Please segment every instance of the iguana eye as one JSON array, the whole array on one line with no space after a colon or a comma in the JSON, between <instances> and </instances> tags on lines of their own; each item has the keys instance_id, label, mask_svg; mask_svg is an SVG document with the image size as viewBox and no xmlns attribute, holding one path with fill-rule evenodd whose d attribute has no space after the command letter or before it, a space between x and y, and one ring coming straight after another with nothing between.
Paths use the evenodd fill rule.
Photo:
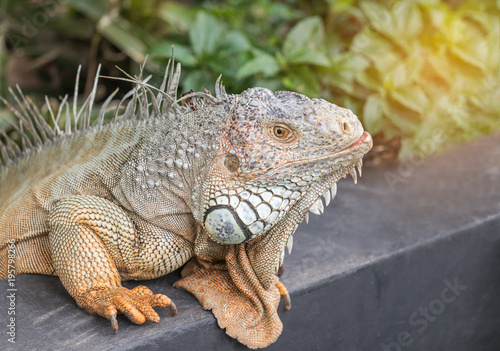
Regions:
<instances>
[{"instance_id":1,"label":"iguana eye","mask_svg":"<svg viewBox=\"0 0 500 351\"><path fill-rule=\"evenodd\" d=\"M290 138L291 136L292 131L287 127L282 125L278 125L273 127L273 133L274 137L280 140L286 140Z\"/></svg>"}]
</instances>

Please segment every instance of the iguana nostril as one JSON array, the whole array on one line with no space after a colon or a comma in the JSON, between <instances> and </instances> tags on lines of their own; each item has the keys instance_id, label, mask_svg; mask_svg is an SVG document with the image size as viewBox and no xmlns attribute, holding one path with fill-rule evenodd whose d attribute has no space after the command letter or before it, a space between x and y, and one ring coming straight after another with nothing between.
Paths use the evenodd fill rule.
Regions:
<instances>
[{"instance_id":1,"label":"iguana nostril","mask_svg":"<svg viewBox=\"0 0 500 351\"><path fill-rule=\"evenodd\" d=\"M342 131L345 133L349 133L351 132L351 128L349 124L345 121L343 121L341 125Z\"/></svg>"}]
</instances>

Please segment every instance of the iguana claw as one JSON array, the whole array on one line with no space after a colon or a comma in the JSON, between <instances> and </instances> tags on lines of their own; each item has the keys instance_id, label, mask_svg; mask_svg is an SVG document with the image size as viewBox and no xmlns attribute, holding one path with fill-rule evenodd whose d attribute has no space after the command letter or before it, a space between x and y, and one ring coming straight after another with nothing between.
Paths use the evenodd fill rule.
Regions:
<instances>
[{"instance_id":1,"label":"iguana claw","mask_svg":"<svg viewBox=\"0 0 500 351\"><path fill-rule=\"evenodd\" d=\"M118 324L116 318L116 312L113 312L110 316L111 325L113 330L115 334L118 332Z\"/></svg>"},{"instance_id":2,"label":"iguana claw","mask_svg":"<svg viewBox=\"0 0 500 351\"><path fill-rule=\"evenodd\" d=\"M285 270L284 264L281 264L279 268L277 273L278 277L281 277L283 274Z\"/></svg>"},{"instance_id":3,"label":"iguana claw","mask_svg":"<svg viewBox=\"0 0 500 351\"><path fill-rule=\"evenodd\" d=\"M283 283L278 281L277 285L275 286L279 289L280 295L283 299L284 307L283 311L286 312L290 310L291 308L291 299L287 290Z\"/></svg>"},{"instance_id":4,"label":"iguana claw","mask_svg":"<svg viewBox=\"0 0 500 351\"><path fill-rule=\"evenodd\" d=\"M176 306L173 301L170 301L170 305L168 306L170 310L171 316L175 317L178 313L177 307Z\"/></svg>"}]
</instances>

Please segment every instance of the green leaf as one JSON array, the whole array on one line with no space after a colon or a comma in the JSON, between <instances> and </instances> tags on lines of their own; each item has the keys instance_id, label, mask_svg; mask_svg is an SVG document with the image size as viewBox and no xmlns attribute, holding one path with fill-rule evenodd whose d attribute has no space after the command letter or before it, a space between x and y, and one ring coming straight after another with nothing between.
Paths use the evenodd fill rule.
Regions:
<instances>
[{"instance_id":1,"label":"green leaf","mask_svg":"<svg viewBox=\"0 0 500 351\"><path fill-rule=\"evenodd\" d=\"M500 73L500 49L499 51L500 44L500 19L496 18L492 25L492 29L488 36L487 41L488 50L487 61L487 65L488 69L495 70Z\"/></svg>"},{"instance_id":2,"label":"green leaf","mask_svg":"<svg viewBox=\"0 0 500 351\"><path fill-rule=\"evenodd\" d=\"M395 100L411 110L422 114L424 111L429 101L423 90L420 86L416 85L408 85L406 86L398 87L391 91L391 95Z\"/></svg>"},{"instance_id":3,"label":"green leaf","mask_svg":"<svg viewBox=\"0 0 500 351\"><path fill-rule=\"evenodd\" d=\"M355 0L327 0L332 12L341 12L349 10L353 5L354 1Z\"/></svg>"},{"instance_id":4,"label":"green leaf","mask_svg":"<svg viewBox=\"0 0 500 351\"><path fill-rule=\"evenodd\" d=\"M188 91L191 89L195 91L201 91L203 87L209 89L213 87L215 80L212 75L205 71L197 70L187 74L182 81L183 89L184 91Z\"/></svg>"},{"instance_id":5,"label":"green leaf","mask_svg":"<svg viewBox=\"0 0 500 351\"><path fill-rule=\"evenodd\" d=\"M106 10L107 5L105 1L97 0L90 0L83 2L79 0L66 0L71 6L87 16L88 17L94 20L97 20L103 16L103 14L106 14Z\"/></svg>"},{"instance_id":6,"label":"green leaf","mask_svg":"<svg viewBox=\"0 0 500 351\"><path fill-rule=\"evenodd\" d=\"M261 87L266 88L272 91L284 90L284 87L281 79L277 77L276 78L262 79L256 79L255 81L255 85Z\"/></svg>"},{"instance_id":7,"label":"green leaf","mask_svg":"<svg viewBox=\"0 0 500 351\"><path fill-rule=\"evenodd\" d=\"M385 37L369 29L365 29L355 37L351 46L351 50L352 52L361 54L371 59L374 66L381 72L386 72L392 70L396 65L400 63L402 58L398 51L396 50L394 45Z\"/></svg>"},{"instance_id":8,"label":"green leaf","mask_svg":"<svg viewBox=\"0 0 500 351\"><path fill-rule=\"evenodd\" d=\"M396 28L397 30L393 32L393 37L397 37L400 38L402 43L407 43L414 38L420 34L424 26L422 15L417 6L417 5L411 2L406 2L402 1L397 4L395 13L393 13L393 17L396 24Z\"/></svg>"},{"instance_id":9,"label":"green leaf","mask_svg":"<svg viewBox=\"0 0 500 351\"><path fill-rule=\"evenodd\" d=\"M391 15L389 11L382 5L375 1L363 1L360 3L360 7L366 17L369 21L370 25L377 31L383 31L387 25L387 22L391 21Z\"/></svg>"},{"instance_id":10,"label":"green leaf","mask_svg":"<svg viewBox=\"0 0 500 351\"><path fill-rule=\"evenodd\" d=\"M7 97L7 75L8 53L7 49L4 45L0 45L0 96ZM7 26L5 22L0 25L0 42L5 43L5 37L7 30Z\"/></svg>"},{"instance_id":11,"label":"green leaf","mask_svg":"<svg viewBox=\"0 0 500 351\"><path fill-rule=\"evenodd\" d=\"M175 60L181 63L182 66L189 67L196 65L197 61L189 47L181 44L174 44L167 42L162 42L150 48L148 51L149 54L157 55L161 57L170 59L172 55L172 46L174 46L174 52Z\"/></svg>"},{"instance_id":12,"label":"green leaf","mask_svg":"<svg viewBox=\"0 0 500 351\"><path fill-rule=\"evenodd\" d=\"M320 78L325 85L342 89L346 93L356 95L356 89L355 78L358 73L363 71L370 66L369 60L365 57L348 51L347 53L341 54L332 58L332 62L326 74L320 74Z\"/></svg>"},{"instance_id":13,"label":"green leaf","mask_svg":"<svg viewBox=\"0 0 500 351\"><path fill-rule=\"evenodd\" d=\"M412 55L406 58L404 62L406 71L407 82L415 82L419 83L423 80L422 77L422 70L429 71L428 62L427 64L426 60L423 56L422 52L420 55Z\"/></svg>"},{"instance_id":14,"label":"green leaf","mask_svg":"<svg viewBox=\"0 0 500 351\"><path fill-rule=\"evenodd\" d=\"M2 102L2 107L0 107L0 129L5 130L12 127L13 123L15 126L18 122L16 118L14 116L7 108L3 108L3 104Z\"/></svg>"},{"instance_id":15,"label":"green leaf","mask_svg":"<svg viewBox=\"0 0 500 351\"><path fill-rule=\"evenodd\" d=\"M429 55L425 58L430 68L432 68L432 73L450 85L453 85L454 81L456 78L452 72L451 66L447 60L444 56ZM422 78L422 84L424 81Z\"/></svg>"},{"instance_id":16,"label":"green leaf","mask_svg":"<svg viewBox=\"0 0 500 351\"><path fill-rule=\"evenodd\" d=\"M357 73L355 76L356 81L359 83L363 86L368 88L374 91L378 91L382 89L383 88L382 84L382 80L380 75L378 71L376 71L373 67L369 67L369 68L363 71Z\"/></svg>"},{"instance_id":17,"label":"green leaf","mask_svg":"<svg viewBox=\"0 0 500 351\"><path fill-rule=\"evenodd\" d=\"M310 64L320 66L328 67L330 63L328 57L324 54L320 52L314 51L304 50L298 53L294 58L288 60L289 63L300 64Z\"/></svg>"},{"instance_id":18,"label":"green leaf","mask_svg":"<svg viewBox=\"0 0 500 351\"><path fill-rule=\"evenodd\" d=\"M240 52L249 50L252 48L250 43L247 37L241 32L232 30L228 34L224 36L224 47L230 51L236 52Z\"/></svg>"},{"instance_id":19,"label":"green leaf","mask_svg":"<svg viewBox=\"0 0 500 351\"><path fill-rule=\"evenodd\" d=\"M398 130L400 135L413 135L417 131L419 127L418 118L418 114L416 114L410 110L390 99L386 99L382 100L381 106L383 111L383 115L389 120L391 124L395 126Z\"/></svg>"},{"instance_id":20,"label":"green leaf","mask_svg":"<svg viewBox=\"0 0 500 351\"><path fill-rule=\"evenodd\" d=\"M278 19L290 20L295 19L300 17L300 15L296 9L288 4L284 3L280 3L268 1L267 4L269 7L268 11L271 18Z\"/></svg>"},{"instance_id":21,"label":"green leaf","mask_svg":"<svg viewBox=\"0 0 500 351\"><path fill-rule=\"evenodd\" d=\"M196 11L191 8L176 2L167 2L162 5L159 11L158 16L166 22L168 23L179 31L187 32L191 26L191 24L195 22L196 16Z\"/></svg>"},{"instance_id":22,"label":"green leaf","mask_svg":"<svg viewBox=\"0 0 500 351\"><path fill-rule=\"evenodd\" d=\"M279 71L280 67L276 58L268 54L264 53L261 53L253 59L247 62L242 66L240 68L236 76L237 79L243 79L250 76L261 73L265 76L269 77L274 75Z\"/></svg>"},{"instance_id":23,"label":"green leaf","mask_svg":"<svg viewBox=\"0 0 500 351\"><path fill-rule=\"evenodd\" d=\"M430 25L433 27L437 28L441 28L446 27L447 14L445 6L435 7L437 6L430 6L427 8L427 12L429 16L430 20Z\"/></svg>"},{"instance_id":24,"label":"green leaf","mask_svg":"<svg viewBox=\"0 0 500 351\"><path fill-rule=\"evenodd\" d=\"M291 90L296 91L310 97L317 97L319 94L319 85L318 80L315 74L309 67L305 66L293 66L291 71L283 80L283 84L286 88Z\"/></svg>"},{"instance_id":25,"label":"green leaf","mask_svg":"<svg viewBox=\"0 0 500 351\"><path fill-rule=\"evenodd\" d=\"M396 67L395 68L390 74L392 81L393 87L396 88L403 86L409 83L408 81L408 77L406 64L402 63Z\"/></svg>"},{"instance_id":26,"label":"green leaf","mask_svg":"<svg viewBox=\"0 0 500 351\"><path fill-rule=\"evenodd\" d=\"M322 22L319 17L309 17L296 24L287 35L283 44L283 55L288 63L298 63L328 66L330 62L326 56L326 52L324 40L324 31Z\"/></svg>"},{"instance_id":27,"label":"green leaf","mask_svg":"<svg viewBox=\"0 0 500 351\"><path fill-rule=\"evenodd\" d=\"M131 26L129 22L123 19L118 18L111 21L100 21L97 27L98 31L111 42L118 47L130 57L137 62L143 62L145 58L146 45L141 37L135 35L133 30L131 30Z\"/></svg>"},{"instance_id":28,"label":"green leaf","mask_svg":"<svg viewBox=\"0 0 500 351\"><path fill-rule=\"evenodd\" d=\"M382 113L381 98L377 93L368 97L364 105L363 112L363 122L366 128L370 133L375 134L382 130L383 125L382 120Z\"/></svg>"},{"instance_id":29,"label":"green leaf","mask_svg":"<svg viewBox=\"0 0 500 351\"><path fill-rule=\"evenodd\" d=\"M484 70L487 59L488 51L487 42L483 40L474 43L474 45L469 45L466 47L460 47L454 46L450 48L451 52L461 59L469 64L478 68Z\"/></svg>"},{"instance_id":30,"label":"green leaf","mask_svg":"<svg viewBox=\"0 0 500 351\"><path fill-rule=\"evenodd\" d=\"M193 50L198 57L208 56L215 53L218 48L218 45L222 37L222 24L214 17L202 11L197 14L195 22L190 28L189 35Z\"/></svg>"},{"instance_id":31,"label":"green leaf","mask_svg":"<svg viewBox=\"0 0 500 351\"><path fill-rule=\"evenodd\" d=\"M85 15L96 22L97 31L137 62L143 62L145 58L144 52L146 51L145 38L147 34L136 35L141 31L127 20L123 18L106 13L106 3L98 0L91 0L83 2L76 0L67 0L72 6Z\"/></svg>"}]
</instances>

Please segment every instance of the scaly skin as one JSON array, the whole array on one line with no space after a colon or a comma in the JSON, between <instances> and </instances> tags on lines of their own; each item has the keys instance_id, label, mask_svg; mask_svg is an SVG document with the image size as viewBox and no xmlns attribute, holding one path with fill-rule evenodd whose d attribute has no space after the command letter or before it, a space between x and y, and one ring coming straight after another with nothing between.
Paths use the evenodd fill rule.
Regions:
<instances>
[{"instance_id":1,"label":"scaly skin","mask_svg":"<svg viewBox=\"0 0 500 351\"><path fill-rule=\"evenodd\" d=\"M168 296L153 293L142 285L131 290L121 287L121 281L150 279L164 275L184 265L183 278L175 285L194 294L206 309L212 309L220 325L230 335L251 348L265 347L276 340L283 328L276 311L281 295L285 300L285 311L291 307L286 287L278 279L276 274L282 262L285 247L292 248L294 231L309 211L319 214L322 210L321 195L329 202L336 192L336 182L349 173L356 178L356 166L361 172L361 158L372 146L371 138L351 112L324 101L289 92L274 93L262 88L249 89L238 95L227 95L220 83L216 84L216 98L202 93L183 96L184 106L177 105L176 94L180 71L179 65L176 72L171 72L166 86L151 102L152 89L140 80L130 79L138 85L123 113L105 126L100 119L91 127L86 117L67 125L64 130L50 127L38 115L31 101L23 99L18 112L11 106L23 125L21 136L34 142L20 150L5 137L0 178L0 278L6 278L9 267L7 252L9 243L14 241L16 251L15 272L57 275L68 292L84 310L110 319L114 331L118 329L116 315L123 312L133 323L142 324L147 320L160 321L153 307L169 307L173 316L178 312ZM93 100L93 93L87 105L90 111ZM61 109L72 110L63 103Z\"/></svg>"}]
</instances>

